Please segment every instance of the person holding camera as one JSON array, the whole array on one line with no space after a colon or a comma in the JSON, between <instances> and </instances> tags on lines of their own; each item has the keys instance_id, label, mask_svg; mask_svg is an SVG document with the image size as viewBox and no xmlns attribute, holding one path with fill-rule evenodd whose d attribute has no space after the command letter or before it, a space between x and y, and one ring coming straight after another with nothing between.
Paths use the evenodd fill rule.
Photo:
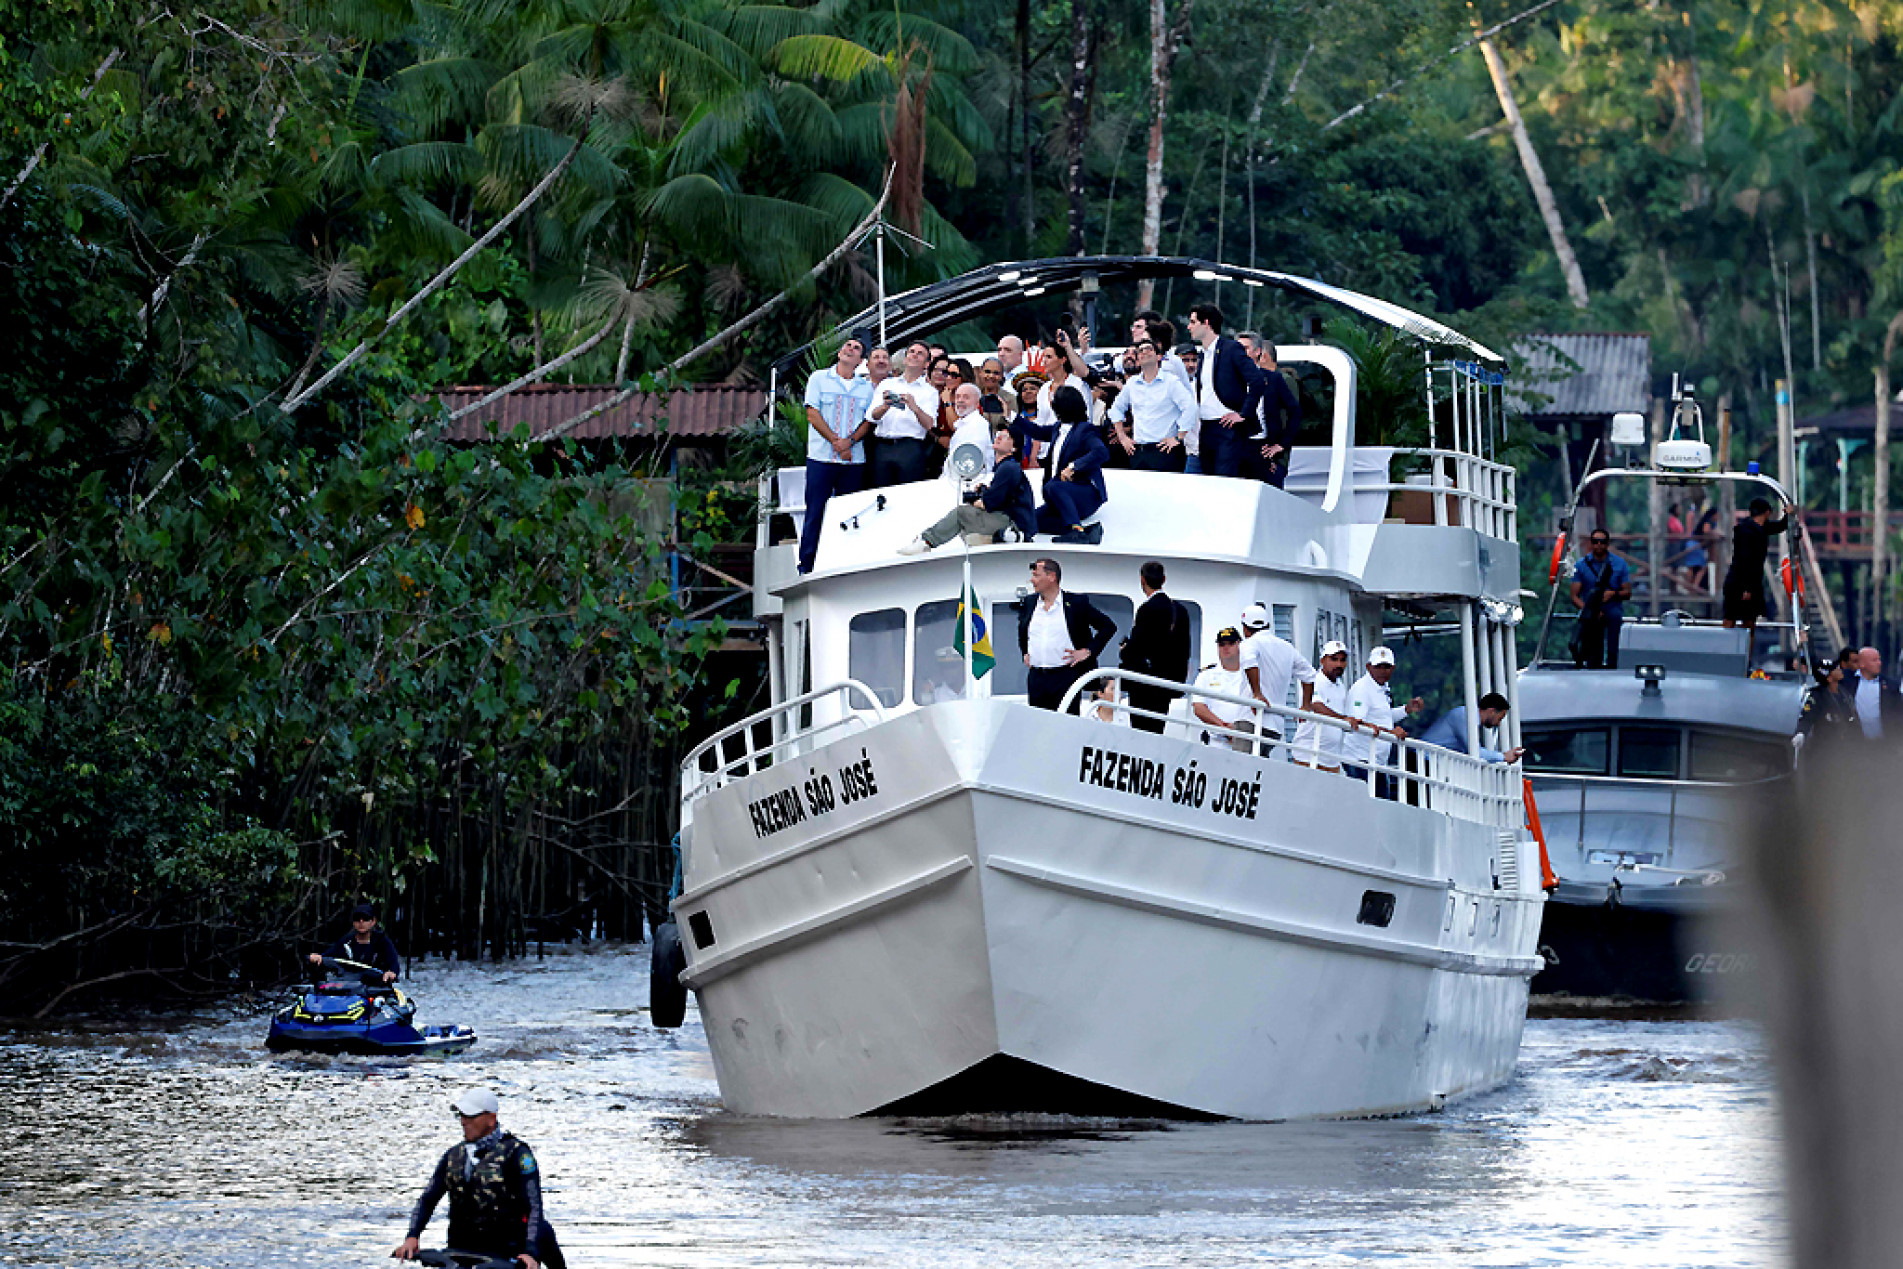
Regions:
<instances>
[{"instance_id":1,"label":"person holding camera","mask_svg":"<svg viewBox=\"0 0 1903 1269\"><path fill-rule=\"evenodd\" d=\"M990 440L993 467L988 477L979 477L963 495L964 502L925 530L920 537L898 548L899 555L916 556L963 536L968 545L989 545L1015 532L1018 540L1029 541L1036 530L1036 511L1033 491L1019 461L1016 435L1009 429L996 432Z\"/></svg>"},{"instance_id":2,"label":"person holding camera","mask_svg":"<svg viewBox=\"0 0 1903 1269\"><path fill-rule=\"evenodd\" d=\"M932 452L931 433L938 420L940 393L926 378L931 355L926 343L915 340L904 349L902 373L882 382L867 414L873 425L873 447L868 487L880 488L926 479Z\"/></svg>"},{"instance_id":3,"label":"person holding camera","mask_svg":"<svg viewBox=\"0 0 1903 1269\"><path fill-rule=\"evenodd\" d=\"M1594 529L1589 538L1590 552L1575 565L1570 590L1572 602L1580 611L1576 666L1590 669L1617 669L1619 633L1623 616L1622 601L1630 598L1632 593L1629 569L1625 562L1609 553L1609 536L1604 529Z\"/></svg>"}]
</instances>

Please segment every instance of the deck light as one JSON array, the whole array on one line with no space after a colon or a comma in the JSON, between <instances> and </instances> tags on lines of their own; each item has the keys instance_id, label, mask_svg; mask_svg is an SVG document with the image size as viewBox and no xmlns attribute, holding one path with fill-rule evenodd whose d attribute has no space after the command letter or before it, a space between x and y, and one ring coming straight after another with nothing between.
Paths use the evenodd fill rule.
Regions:
<instances>
[{"instance_id":1,"label":"deck light","mask_svg":"<svg viewBox=\"0 0 1903 1269\"><path fill-rule=\"evenodd\" d=\"M1193 272L1192 276L1195 280L1204 281L1216 281L1223 280L1220 275L1213 271L1205 269L1198 269Z\"/></svg>"},{"instance_id":2,"label":"deck light","mask_svg":"<svg viewBox=\"0 0 1903 1269\"><path fill-rule=\"evenodd\" d=\"M1660 685L1667 675L1666 666L1642 664L1634 668L1635 677L1643 682L1641 697L1658 697L1662 695Z\"/></svg>"},{"instance_id":3,"label":"deck light","mask_svg":"<svg viewBox=\"0 0 1903 1269\"><path fill-rule=\"evenodd\" d=\"M1012 270L998 275L1000 281L1008 283L1017 281L1022 276L1022 272L1018 270Z\"/></svg>"},{"instance_id":4,"label":"deck light","mask_svg":"<svg viewBox=\"0 0 1903 1269\"><path fill-rule=\"evenodd\" d=\"M1043 286L1039 286L1027 289L1023 293L1025 298L1033 297L1044 294L1047 288Z\"/></svg>"}]
</instances>

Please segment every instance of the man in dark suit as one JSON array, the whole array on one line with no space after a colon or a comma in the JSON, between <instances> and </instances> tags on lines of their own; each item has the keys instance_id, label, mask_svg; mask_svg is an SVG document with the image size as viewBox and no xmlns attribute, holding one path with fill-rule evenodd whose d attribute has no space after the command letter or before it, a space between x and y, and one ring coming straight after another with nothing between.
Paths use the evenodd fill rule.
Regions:
<instances>
[{"instance_id":1,"label":"man in dark suit","mask_svg":"<svg viewBox=\"0 0 1903 1269\"><path fill-rule=\"evenodd\" d=\"M1043 489L1044 505L1038 510L1038 531L1052 534L1058 542L1096 544L1102 541L1102 526L1084 524L1108 498L1101 472L1109 452L1095 429L1089 425L1089 406L1082 393L1067 385L1056 389L1050 399L1056 422L1047 427L1026 421L1023 431L1034 440L1047 441Z\"/></svg>"},{"instance_id":2,"label":"man in dark suit","mask_svg":"<svg viewBox=\"0 0 1903 1269\"><path fill-rule=\"evenodd\" d=\"M1028 699L1032 707L1055 711L1066 691L1080 678L1098 668L1098 659L1116 632L1116 624L1082 596L1064 592L1061 587L1061 567L1055 559L1042 558L1031 562L1030 575L1033 594L1019 605L1018 640L1021 653L1028 668Z\"/></svg>"},{"instance_id":3,"label":"man in dark suit","mask_svg":"<svg viewBox=\"0 0 1903 1269\"><path fill-rule=\"evenodd\" d=\"M1896 739L1903 736L1903 699L1896 684L1882 675L1882 655L1876 647L1866 646L1858 651L1854 673L1847 674L1840 689L1851 699L1864 737L1871 740Z\"/></svg>"},{"instance_id":4,"label":"man in dark suit","mask_svg":"<svg viewBox=\"0 0 1903 1269\"><path fill-rule=\"evenodd\" d=\"M1263 375L1263 390L1260 398L1257 434L1247 441L1243 473L1281 489L1286 478L1290 456L1302 419L1299 398L1280 371L1274 345L1255 332L1244 332L1237 337Z\"/></svg>"},{"instance_id":5,"label":"man in dark suit","mask_svg":"<svg viewBox=\"0 0 1903 1269\"><path fill-rule=\"evenodd\" d=\"M1140 586L1146 598L1135 613L1130 634L1121 648L1120 666L1125 669L1177 682L1187 682L1191 657L1190 624L1187 610L1164 593L1165 571L1161 562L1149 561L1140 566ZM1163 714L1180 692L1132 682L1126 687L1131 707ZM1130 715L1132 727L1159 735L1164 732L1164 720L1134 713Z\"/></svg>"},{"instance_id":6,"label":"man in dark suit","mask_svg":"<svg viewBox=\"0 0 1903 1269\"><path fill-rule=\"evenodd\" d=\"M1220 307L1205 302L1191 308L1187 321L1188 334L1203 348L1195 381L1200 409L1200 455L1202 472L1213 475L1236 476L1244 474L1245 438L1259 412L1264 384L1262 373L1238 340L1221 334L1224 318Z\"/></svg>"}]
</instances>

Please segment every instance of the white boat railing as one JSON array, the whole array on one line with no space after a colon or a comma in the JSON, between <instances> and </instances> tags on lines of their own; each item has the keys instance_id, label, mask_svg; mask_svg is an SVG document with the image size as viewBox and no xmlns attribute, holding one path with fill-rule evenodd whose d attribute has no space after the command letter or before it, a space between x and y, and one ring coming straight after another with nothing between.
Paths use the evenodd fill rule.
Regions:
<instances>
[{"instance_id":1,"label":"white boat railing","mask_svg":"<svg viewBox=\"0 0 1903 1269\"><path fill-rule=\"evenodd\" d=\"M694 748L681 763L681 804L684 814L696 799L730 782L766 769L785 759L885 721L886 713L872 689L857 680L847 679L774 705L724 729ZM836 695L843 698L836 716L819 723L800 724L801 709ZM865 700L863 711L851 703L854 694ZM760 731L768 733L766 743L760 743Z\"/></svg>"},{"instance_id":2,"label":"white boat railing","mask_svg":"<svg viewBox=\"0 0 1903 1269\"><path fill-rule=\"evenodd\" d=\"M1065 695L1058 709L1067 713L1092 684L1116 683L1115 700L1086 699L1085 709L1109 708L1115 716L1155 718L1180 734L1211 734L1225 730L1194 715L1196 702L1215 702L1247 708L1249 716L1228 723L1227 747L1262 759L1279 748L1287 751L1300 766L1334 766L1342 761L1339 754L1326 754L1318 744L1298 745L1286 724L1269 733L1263 724L1270 716L1293 723L1306 722L1345 733L1370 732L1377 749L1384 744L1396 745L1396 762L1349 763L1390 779L1398 800L1497 829L1518 831L1524 824L1521 778L1515 766L1497 763L1412 739L1397 740L1359 720L1345 720L1116 668L1100 668L1081 677ZM1134 683L1182 694L1187 717L1136 707L1123 698L1121 684ZM1374 777L1365 781L1366 797L1379 796L1379 782Z\"/></svg>"},{"instance_id":3,"label":"white boat railing","mask_svg":"<svg viewBox=\"0 0 1903 1269\"><path fill-rule=\"evenodd\" d=\"M1504 540L1517 542L1516 469L1460 449L1426 447L1394 450L1394 456L1427 460L1427 481L1415 483L1356 484L1356 492L1423 493L1431 496L1435 525L1457 524ZM1457 518L1449 509L1457 509Z\"/></svg>"}]
</instances>

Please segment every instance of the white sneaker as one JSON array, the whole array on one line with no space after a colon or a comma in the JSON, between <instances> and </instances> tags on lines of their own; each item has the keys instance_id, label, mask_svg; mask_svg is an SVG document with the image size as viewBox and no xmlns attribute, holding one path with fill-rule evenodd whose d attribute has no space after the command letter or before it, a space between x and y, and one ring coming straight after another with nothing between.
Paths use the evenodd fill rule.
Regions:
<instances>
[{"instance_id":1,"label":"white sneaker","mask_svg":"<svg viewBox=\"0 0 1903 1269\"><path fill-rule=\"evenodd\" d=\"M964 541L967 546L972 547L994 544L994 535L987 533L972 532L964 535Z\"/></svg>"},{"instance_id":2,"label":"white sneaker","mask_svg":"<svg viewBox=\"0 0 1903 1269\"><path fill-rule=\"evenodd\" d=\"M898 548L897 554L904 556L915 556L927 553L932 548L920 537Z\"/></svg>"}]
</instances>

